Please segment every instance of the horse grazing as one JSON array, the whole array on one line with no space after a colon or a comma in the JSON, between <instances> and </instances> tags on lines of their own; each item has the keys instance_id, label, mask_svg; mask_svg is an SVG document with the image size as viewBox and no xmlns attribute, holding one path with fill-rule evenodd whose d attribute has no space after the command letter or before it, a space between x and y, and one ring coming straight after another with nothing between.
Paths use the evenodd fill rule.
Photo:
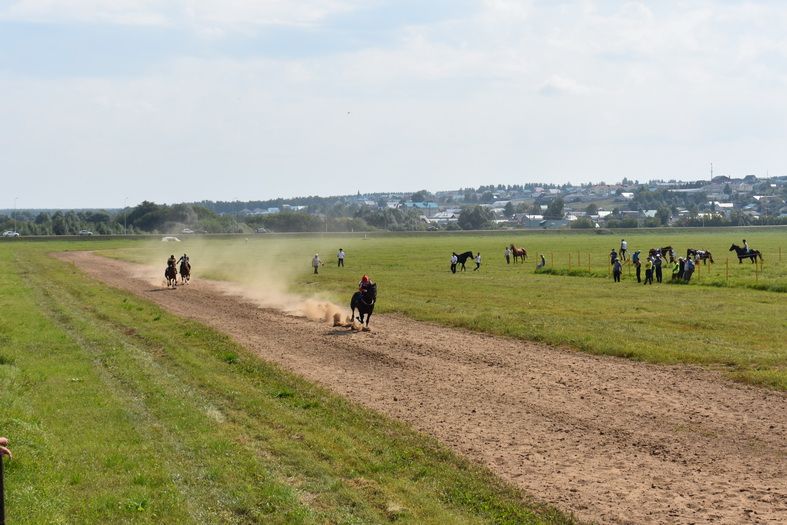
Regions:
<instances>
[{"instance_id":1,"label":"horse grazing","mask_svg":"<svg viewBox=\"0 0 787 525\"><path fill-rule=\"evenodd\" d=\"M351 316L358 320L368 330L369 321L374 309L377 294L376 283L371 283L368 287L366 293L359 291L352 295L350 304L351 310ZM358 317L355 316L355 311L358 310Z\"/></svg>"},{"instance_id":2,"label":"horse grazing","mask_svg":"<svg viewBox=\"0 0 787 525\"><path fill-rule=\"evenodd\" d=\"M520 258L523 264L527 258L527 250L523 247L518 249L513 243L509 246L512 252L513 258L514 263L516 263L518 258Z\"/></svg>"},{"instance_id":3,"label":"horse grazing","mask_svg":"<svg viewBox=\"0 0 787 525\"><path fill-rule=\"evenodd\" d=\"M190 278L190 274L191 266L189 262L183 260L180 264L179 272L181 277L182 284L188 284Z\"/></svg>"},{"instance_id":4,"label":"horse grazing","mask_svg":"<svg viewBox=\"0 0 787 525\"><path fill-rule=\"evenodd\" d=\"M466 271L465 265L468 259L472 259L473 257L473 252L471 251L467 251L460 254L457 254L457 265L461 265L461 269L462 271Z\"/></svg>"},{"instance_id":5,"label":"horse grazing","mask_svg":"<svg viewBox=\"0 0 787 525\"><path fill-rule=\"evenodd\" d=\"M649 257L652 257L658 254L663 257L668 255L670 264L675 262L673 247L669 245L664 247L658 248L653 248L649 249Z\"/></svg>"},{"instance_id":6,"label":"horse grazing","mask_svg":"<svg viewBox=\"0 0 787 525\"><path fill-rule=\"evenodd\" d=\"M688 248L686 257L691 258L695 260L701 260L705 265L709 260L711 264L715 262L710 251Z\"/></svg>"},{"instance_id":7,"label":"horse grazing","mask_svg":"<svg viewBox=\"0 0 787 525\"><path fill-rule=\"evenodd\" d=\"M764 260L760 251L751 249L748 251L744 248L737 245L733 243L728 251L735 251L739 260L740 264L744 258L749 258L751 263L755 263L758 256L762 262Z\"/></svg>"},{"instance_id":8,"label":"horse grazing","mask_svg":"<svg viewBox=\"0 0 787 525\"><path fill-rule=\"evenodd\" d=\"M167 287L172 287L172 288L176 287L177 283L177 271L174 265L168 265L165 271L164 275L167 281Z\"/></svg>"}]
</instances>

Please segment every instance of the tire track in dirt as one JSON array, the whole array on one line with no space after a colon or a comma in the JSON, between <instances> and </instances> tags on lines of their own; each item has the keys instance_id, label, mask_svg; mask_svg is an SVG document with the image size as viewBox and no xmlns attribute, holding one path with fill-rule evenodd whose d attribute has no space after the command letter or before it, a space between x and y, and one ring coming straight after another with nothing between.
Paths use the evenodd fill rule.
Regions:
<instances>
[{"instance_id":1,"label":"tire track in dirt","mask_svg":"<svg viewBox=\"0 0 787 525\"><path fill-rule=\"evenodd\" d=\"M177 314L203 322L229 335L264 359L277 364L349 398L436 437L457 452L487 466L498 475L540 499L575 514L580 519L608 523L787 523L787 395L730 382L716 373L696 367L650 365L422 323L396 315L375 315L374 332L356 333L262 307L223 292L221 284L195 280L188 287L165 291L141 277L138 266L85 253L70 252L57 256L76 265L92 277L145 298Z\"/></svg>"}]
</instances>

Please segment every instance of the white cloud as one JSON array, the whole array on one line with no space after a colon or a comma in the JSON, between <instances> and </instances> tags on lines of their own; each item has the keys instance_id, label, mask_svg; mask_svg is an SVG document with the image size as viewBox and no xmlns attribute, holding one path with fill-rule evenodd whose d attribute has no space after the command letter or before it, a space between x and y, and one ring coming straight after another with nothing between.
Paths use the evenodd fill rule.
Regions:
<instances>
[{"instance_id":1,"label":"white cloud","mask_svg":"<svg viewBox=\"0 0 787 525\"><path fill-rule=\"evenodd\" d=\"M362 3L358 0L177 0L16 0L0 12L0 19L40 22L73 22L99 24L140 25L159 25L192 27L202 34L215 34L230 31L249 31L262 26L307 26L316 24L329 16L358 8Z\"/></svg>"}]
</instances>

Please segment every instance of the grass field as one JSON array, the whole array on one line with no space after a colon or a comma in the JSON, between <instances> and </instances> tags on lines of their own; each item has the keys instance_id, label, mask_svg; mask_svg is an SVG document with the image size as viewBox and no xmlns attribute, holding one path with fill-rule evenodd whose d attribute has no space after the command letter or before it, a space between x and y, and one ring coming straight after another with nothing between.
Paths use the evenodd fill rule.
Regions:
<instances>
[{"instance_id":1,"label":"grass field","mask_svg":"<svg viewBox=\"0 0 787 525\"><path fill-rule=\"evenodd\" d=\"M46 256L47 252L72 248L129 248L138 253L144 251L139 243L2 243L0 247L0 432L11 437L15 459L6 462L6 506L9 523L343 523L568 523L570 518L534 504L487 473L461 460L431 440L343 400L255 358L224 336L196 323L173 317L155 306L92 281L71 266Z\"/></svg>"},{"instance_id":2,"label":"grass field","mask_svg":"<svg viewBox=\"0 0 787 525\"><path fill-rule=\"evenodd\" d=\"M748 230L667 231L626 235L631 251L670 244L682 255L688 247L708 249L715 253L716 265L705 267L700 265L690 285L657 284L647 287L636 283L633 270L626 266L621 284L611 282L607 253L619 244L620 236L589 233L511 233L440 235L270 236L206 241L192 238L176 245L146 244L112 252L112 256L163 265L167 250L189 251L197 275L240 281L263 287L285 283L294 292L319 295L345 305L362 273L369 273L379 284L378 312L398 312L422 320L557 345L565 345L585 351L659 363L693 363L720 369L734 379L787 390L787 294L787 229ZM729 245L743 237L766 258L761 269L747 262L727 261ZM451 251L482 252L482 269L453 275L448 270ZM504 245L513 243L527 248L532 258L524 265L506 265L503 256ZM313 254L318 251L327 263L315 277L309 266ZM544 253L550 263L545 273L535 273L535 254ZM340 246L348 252L345 269L337 268L334 255ZM584 264L568 270L569 255Z\"/></svg>"}]
</instances>

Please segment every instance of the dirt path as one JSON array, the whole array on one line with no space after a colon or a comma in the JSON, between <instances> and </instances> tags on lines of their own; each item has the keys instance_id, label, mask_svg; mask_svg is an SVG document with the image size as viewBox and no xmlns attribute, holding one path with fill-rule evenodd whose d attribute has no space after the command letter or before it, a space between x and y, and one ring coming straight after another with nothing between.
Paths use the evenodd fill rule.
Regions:
<instances>
[{"instance_id":1,"label":"dirt path","mask_svg":"<svg viewBox=\"0 0 787 525\"><path fill-rule=\"evenodd\" d=\"M375 316L371 333L356 333L264 308L222 292L220 284L196 280L189 286L166 291L139 276L139 267L85 253L61 254L93 277L146 298L181 316L193 318L226 333L267 361L274 362L359 403L406 422L418 430L432 435L459 453L476 460L534 496L576 514L580 519L609 523L787 523L787 395L728 382L715 373L692 367L663 367L601 357L417 322L400 316Z\"/></svg>"}]
</instances>

